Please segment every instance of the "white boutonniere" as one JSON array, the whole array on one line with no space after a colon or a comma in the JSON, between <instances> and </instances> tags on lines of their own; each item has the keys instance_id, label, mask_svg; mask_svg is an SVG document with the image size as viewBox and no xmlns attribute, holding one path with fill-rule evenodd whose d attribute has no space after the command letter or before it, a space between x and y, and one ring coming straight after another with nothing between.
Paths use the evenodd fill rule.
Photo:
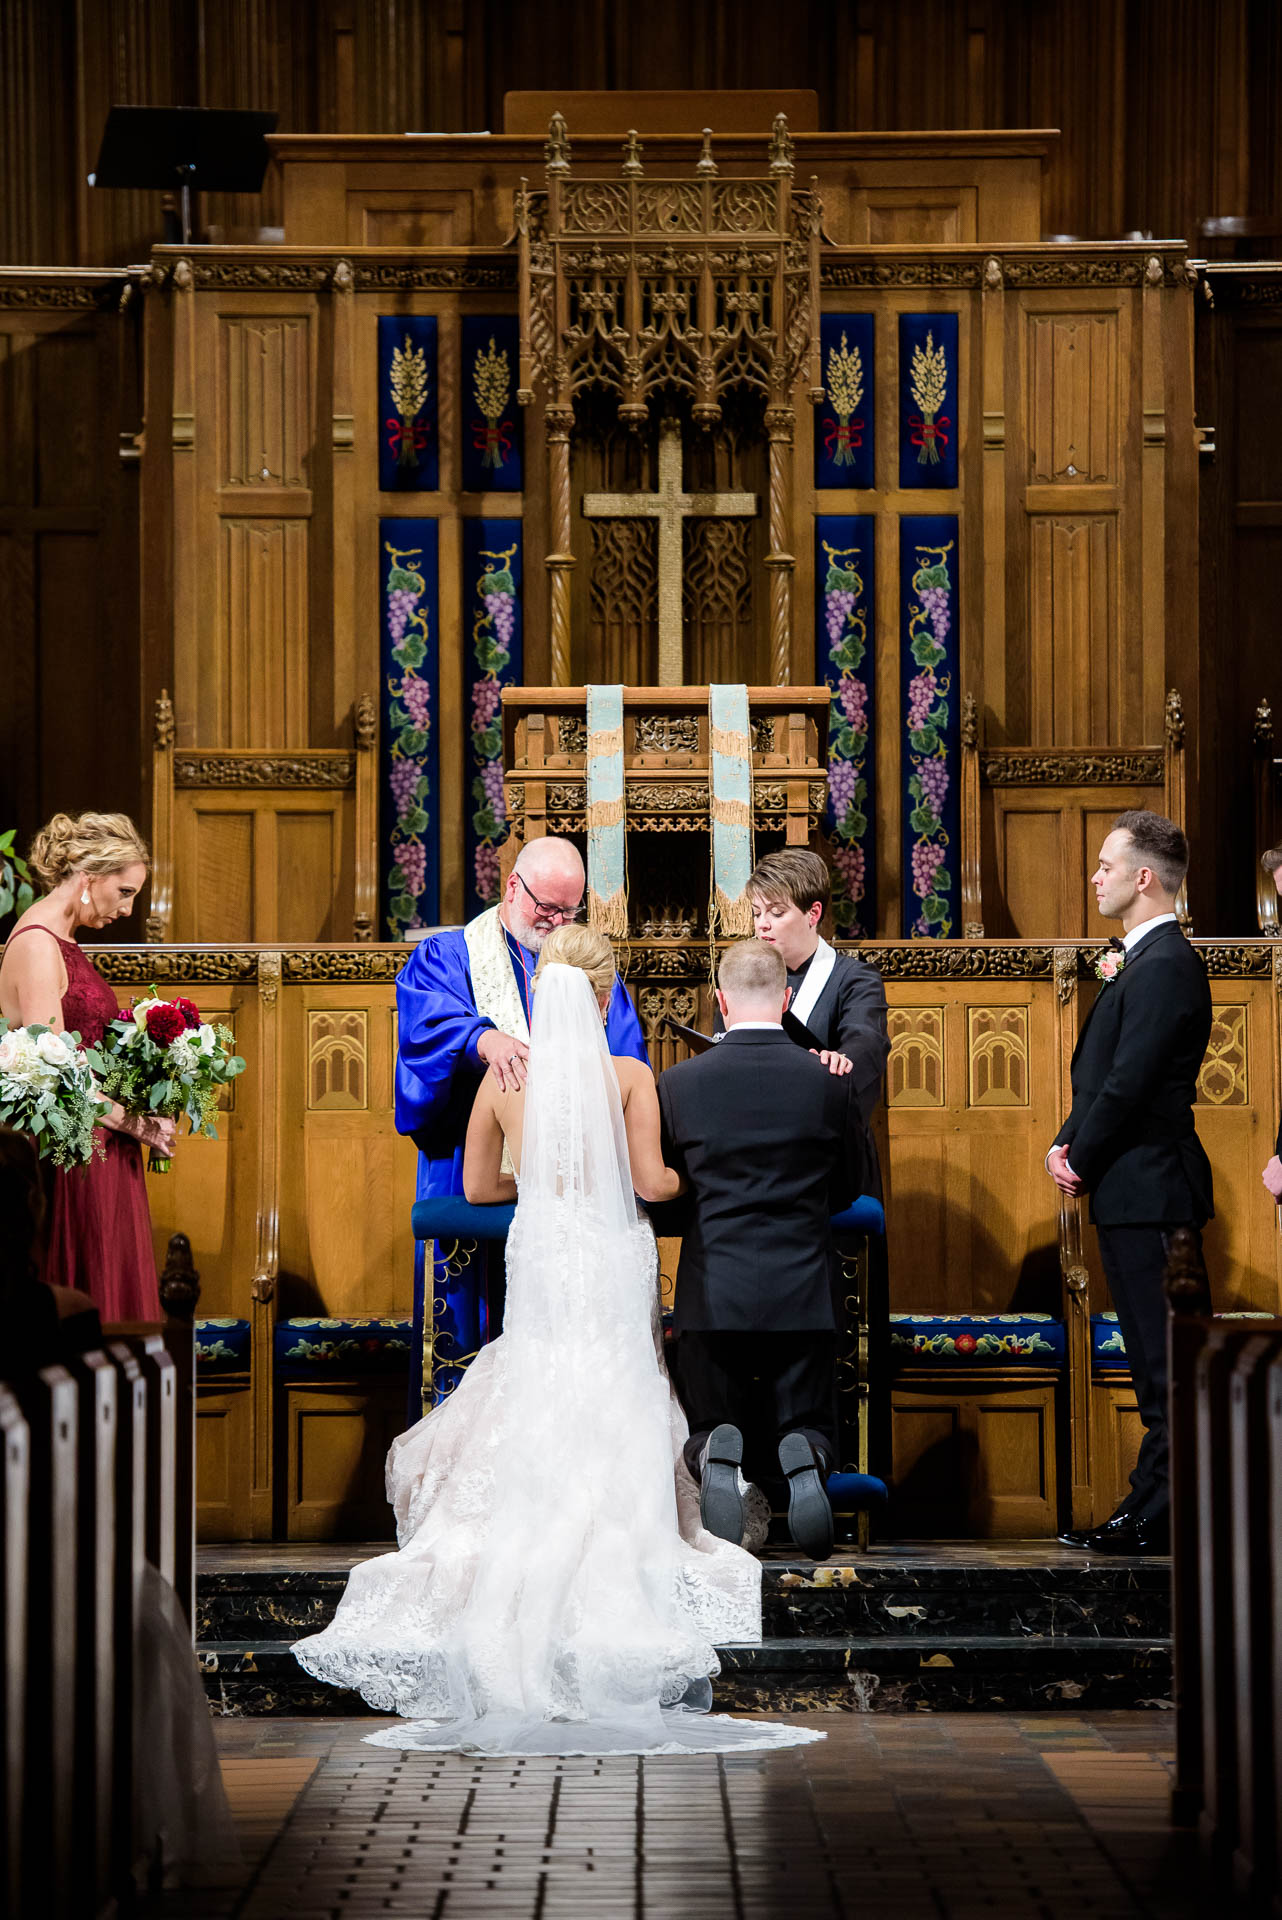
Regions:
<instances>
[{"instance_id":1,"label":"white boutonniere","mask_svg":"<svg viewBox=\"0 0 1282 1920\"><path fill-rule=\"evenodd\" d=\"M1102 984L1107 984L1114 980L1125 967L1125 953L1112 948L1107 948L1095 959L1094 970Z\"/></svg>"}]
</instances>

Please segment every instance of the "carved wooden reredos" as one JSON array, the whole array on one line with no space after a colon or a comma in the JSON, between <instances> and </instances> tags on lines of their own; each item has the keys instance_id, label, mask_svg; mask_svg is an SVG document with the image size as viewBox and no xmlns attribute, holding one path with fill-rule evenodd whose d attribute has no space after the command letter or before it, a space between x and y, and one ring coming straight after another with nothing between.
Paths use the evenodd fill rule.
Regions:
<instances>
[{"instance_id":1,"label":"carved wooden reredos","mask_svg":"<svg viewBox=\"0 0 1282 1920\"><path fill-rule=\"evenodd\" d=\"M582 677L570 637L584 635L599 678L669 683L724 678L788 682L794 558L793 441L797 403L822 399L818 350L820 204L817 192L794 188L792 144L782 114L775 121L765 173L722 178L706 133L701 155L685 177L648 176L639 139L629 134L616 174L584 178L573 171L565 121L555 115L546 147L546 187L518 193L522 405L541 404L547 472L551 678L557 685ZM768 607L752 591L763 566L770 581ZM575 552L575 501L580 496L583 527ZM586 552L582 587L572 578Z\"/></svg>"}]
</instances>

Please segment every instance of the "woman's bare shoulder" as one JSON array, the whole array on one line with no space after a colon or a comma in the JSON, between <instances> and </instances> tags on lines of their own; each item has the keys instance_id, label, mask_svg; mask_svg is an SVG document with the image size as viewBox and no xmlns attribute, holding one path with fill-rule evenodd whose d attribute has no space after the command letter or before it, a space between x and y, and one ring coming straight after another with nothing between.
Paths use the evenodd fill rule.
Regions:
<instances>
[{"instance_id":1,"label":"woman's bare shoulder","mask_svg":"<svg viewBox=\"0 0 1282 1920\"><path fill-rule=\"evenodd\" d=\"M653 1084L653 1075L648 1065L632 1056L623 1056L611 1055L610 1057L622 1092L626 1093L632 1088L643 1083Z\"/></svg>"}]
</instances>

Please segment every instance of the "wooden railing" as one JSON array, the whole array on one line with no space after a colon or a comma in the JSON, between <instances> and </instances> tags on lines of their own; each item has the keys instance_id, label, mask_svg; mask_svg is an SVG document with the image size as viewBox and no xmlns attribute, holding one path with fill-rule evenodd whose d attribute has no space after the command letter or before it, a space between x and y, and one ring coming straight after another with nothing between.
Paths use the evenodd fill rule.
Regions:
<instances>
[{"instance_id":1,"label":"wooden railing","mask_svg":"<svg viewBox=\"0 0 1282 1920\"><path fill-rule=\"evenodd\" d=\"M1282 1319L1214 1320L1194 1310L1204 1297L1205 1275L1191 1235L1175 1234L1168 1268L1174 1645L1177 1749L1172 1817L1200 1832L1208 1885L1232 1880L1238 1893L1263 1909L1282 1886L1282 1605Z\"/></svg>"},{"instance_id":2,"label":"wooden railing","mask_svg":"<svg viewBox=\"0 0 1282 1920\"><path fill-rule=\"evenodd\" d=\"M3 1659L3 1816L0 1822L0 1890L5 1914L39 1914L51 1920L114 1911L145 1887L158 1844L136 1821L136 1702L149 1684L140 1638L140 1603L147 1561L175 1586L190 1625L194 1595L194 1375L191 1315L194 1287L185 1319L104 1328L103 1346L31 1374L0 1379L3 1473L0 1477L0 1655ZM171 1313L180 1295L167 1286Z\"/></svg>"}]
</instances>

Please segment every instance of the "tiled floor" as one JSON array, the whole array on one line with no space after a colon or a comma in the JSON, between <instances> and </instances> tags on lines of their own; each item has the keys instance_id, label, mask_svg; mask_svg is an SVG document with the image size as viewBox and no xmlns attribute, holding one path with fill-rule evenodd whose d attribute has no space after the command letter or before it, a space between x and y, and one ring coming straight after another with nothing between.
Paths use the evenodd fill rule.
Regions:
<instances>
[{"instance_id":1,"label":"tiled floor","mask_svg":"<svg viewBox=\"0 0 1282 1920\"><path fill-rule=\"evenodd\" d=\"M374 1913L443 1920L483 1914L491 1919L765 1920L971 1920L971 1916L1141 1916L1170 1920L1226 1911L1198 1894L1193 1843L1168 1829L1170 1715L1139 1711L1081 1718L990 1714L812 1717L829 1737L813 1746L759 1756L503 1761L395 1753L361 1744L369 1720L231 1720L216 1724L253 1877L240 1894L173 1894L165 1911L174 1918L235 1915L252 1920L359 1920Z\"/></svg>"}]
</instances>

